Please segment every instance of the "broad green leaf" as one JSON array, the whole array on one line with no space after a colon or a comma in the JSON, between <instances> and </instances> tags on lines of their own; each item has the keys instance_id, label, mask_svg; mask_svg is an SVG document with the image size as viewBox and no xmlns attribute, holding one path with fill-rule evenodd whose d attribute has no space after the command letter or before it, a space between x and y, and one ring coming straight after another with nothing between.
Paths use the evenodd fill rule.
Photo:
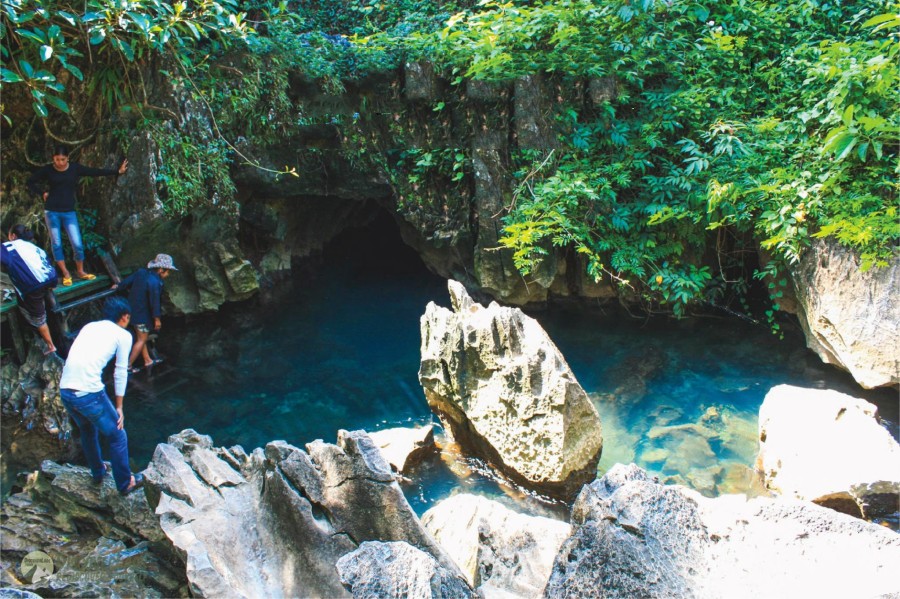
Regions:
<instances>
[{"instance_id":1,"label":"broad green leaf","mask_svg":"<svg viewBox=\"0 0 900 599\"><path fill-rule=\"evenodd\" d=\"M17 83L25 80L15 72L5 68L0 68L0 80L5 83Z\"/></svg>"},{"instance_id":2,"label":"broad green leaf","mask_svg":"<svg viewBox=\"0 0 900 599\"><path fill-rule=\"evenodd\" d=\"M59 98L51 95L47 95L44 99L47 103L51 104L63 112L68 114L70 111L68 106L66 102Z\"/></svg>"},{"instance_id":3,"label":"broad green leaf","mask_svg":"<svg viewBox=\"0 0 900 599\"><path fill-rule=\"evenodd\" d=\"M40 56L42 61L46 62L53 54L53 47L46 45L42 45L40 49Z\"/></svg>"},{"instance_id":4,"label":"broad green leaf","mask_svg":"<svg viewBox=\"0 0 900 599\"><path fill-rule=\"evenodd\" d=\"M64 63L63 67L67 70L78 79L83 82L84 76L81 70L77 67L68 63Z\"/></svg>"},{"instance_id":5,"label":"broad green leaf","mask_svg":"<svg viewBox=\"0 0 900 599\"><path fill-rule=\"evenodd\" d=\"M48 117L48 112L46 106L41 102L36 101L32 103L33 108L38 115L44 118Z\"/></svg>"},{"instance_id":6,"label":"broad green leaf","mask_svg":"<svg viewBox=\"0 0 900 599\"><path fill-rule=\"evenodd\" d=\"M853 104L849 104L845 109L842 115L842 120L845 126L850 127L852 123L854 110L855 108Z\"/></svg>"}]
</instances>

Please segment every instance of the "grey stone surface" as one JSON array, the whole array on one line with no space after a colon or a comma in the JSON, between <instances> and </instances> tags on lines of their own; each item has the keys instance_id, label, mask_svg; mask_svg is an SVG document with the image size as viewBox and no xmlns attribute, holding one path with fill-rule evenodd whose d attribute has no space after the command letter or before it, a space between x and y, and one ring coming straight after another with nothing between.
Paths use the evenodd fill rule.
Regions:
<instances>
[{"instance_id":1,"label":"grey stone surface","mask_svg":"<svg viewBox=\"0 0 900 599\"><path fill-rule=\"evenodd\" d=\"M336 564L341 580L354 598L361 599L366 598L403 597L419 599L453 599L477 596L460 576L445 569L430 555L404 542L369 542L362 543L358 549L341 558Z\"/></svg>"},{"instance_id":2,"label":"grey stone surface","mask_svg":"<svg viewBox=\"0 0 900 599\"><path fill-rule=\"evenodd\" d=\"M63 597L178 597L187 595L187 583L182 570L173 565L174 555L141 490L124 498L120 497L109 477L102 485L95 485L87 468L45 461L40 470L28 476L24 490L5 499L0 512L0 566L2 573L0 584L46 596ZM32 551L42 551L50 556L55 571L48 577L31 583L20 569L21 560Z\"/></svg>"},{"instance_id":3,"label":"grey stone surface","mask_svg":"<svg viewBox=\"0 0 900 599\"><path fill-rule=\"evenodd\" d=\"M501 307L493 303L487 308L472 302L462 284L452 281L448 283L455 312L430 303L421 319L422 345L419 378L432 411L436 413L452 436L468 453L486 460L515 481L535 490L560 497L573 497L585 482L593 480L602 448L602 434L599 416L562 355L538 323L517 309Z\"/></svg>"},{"instance_id":4,"label":"grey stone surface","mask_svg":"<svg viewBox=\"0 0 900 599\"><path fill-rule=\"evenodd\" d=\"M806 250L797 264L789 267L797 302L796 306L785 306L796 312L806 335L808 347L817 353L826 363L833 364L847 371L865 388L900 385L900 354L897 350L897 340L900 336L900 255L896 253L886 267L874 267L862 273L860 269L860 258L856 252L840 245L832 238L813 240L811 247Z\"/></svg>"},{"instance_id":5,"label":"grey stone surface","mask_svg":"<svg viewBox=\"0 0 900 599\"><path fill-rule=\"evenodd\" d=\"M874 597L897 592L896 565L900 559L900 536L889 530L807 502L736 495L708 499L682 486L661 486L637 466L616 465L602 478L585 487L572 509L575 533L563 543L543 597L699 597L708 598L808 596L833 597Z\"/></svg>"},{"instance_id":6,"label":"grey stone surface","mask_svg":"<svg viewBox=\"0 0 900 599\"><path fill-rule=\"evenodd\" d=\"M548 581L555 557L561 545L571 534L572 528L568 523L544 517L529 516L515 512L495 501L476 495L461 493L441 501L422 516L422 523L459 566L471 586L477 588L487 599L513 596L524 597L538 597Z\"/></svg>"},{"instance_id":7,"label":"grey stone surface","mask_svg":"<svg viewBox=\"0 0 900 599\"><path fill-rule=\"evenodd\" d=\"M163 530L185 564L192 595L207 597L338 597L347 595L335 569L338 559L368 540L409 542L436 557L447 571L456 572L455 567L424 529L409 506L379 450L364 431L339 431L338 446L318 441L309 444L307 452L279 440L249 454L238 448L214 448L210 438L188 429L159 445L147 470L148 492Z\"/></svg>"}]
</instances>

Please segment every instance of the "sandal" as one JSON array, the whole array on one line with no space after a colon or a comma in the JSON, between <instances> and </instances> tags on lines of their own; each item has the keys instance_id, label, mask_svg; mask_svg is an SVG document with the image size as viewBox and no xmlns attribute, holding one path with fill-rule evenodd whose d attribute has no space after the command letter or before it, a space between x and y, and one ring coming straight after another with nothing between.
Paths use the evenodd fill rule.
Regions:
<instances>
[{"instance_id":1,"label":"sandal","mask_svg":"<svg viewBox=\"0 0 900 599\"><path fill-rule=\"evenodd\" d=\"M90 273L86 273L83 275L78 276L79 281L80 280L92 280L96 279L96 275Z\"/></svg>"},{"instance_id":2,"label":"sandal","mask_svg":"<svg viewBox=\"0 0 900 599\"><path fill-rule=\"evenodd\" d=\"M127 488L119 491L120 495L124 496L128 495L134 491L143 487L144 483L144 477L142 473L138 473L133 475L133 483L129 484Z\"/></svg>"},{"instance_id":3,"label":"sandal","mask_svg":"<svg viewBox=\"0 0 900 599\"><path fill-rule=\"evenodd\" d=\"M62 285L67 287L72 285L73 281L72 277L64 277L62 280Z\"/></svg>"},{"instance_id":4,"label":"sandal","mask_svg":"<svg viewBox=\"0 0 900 599\"><path fill-rule=\"evenodd\" d=\"M160 364L164 362L162 358L155 358L157 359L153 359L150 363L144 365L145 368L149 368Z\"/></svg>"},{"instance_id":5,"label":"sandal","mask_svg":"<svg viewBox=\"0 0 900 599\"><path fill-rule=\"evenodd\" d=\"M129 374L134 374L139 372L143 369L140 367L136 367L132 366L127 369Z\"/></svg>"}]
</instances>

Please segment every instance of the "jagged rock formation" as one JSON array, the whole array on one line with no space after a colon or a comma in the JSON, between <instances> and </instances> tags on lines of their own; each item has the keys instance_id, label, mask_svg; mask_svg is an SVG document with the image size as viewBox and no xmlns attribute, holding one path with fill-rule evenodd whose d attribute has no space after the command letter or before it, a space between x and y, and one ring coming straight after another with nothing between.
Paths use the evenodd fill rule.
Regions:
<instances>
[{"instance_id":1,"label":"jagged rock formation","mask_svg":"<svg viewBox=\"0 0 900 599\"><path fill-rule=\"evenodd\" d=\"M786 309L797 314L806 335L807 345L827 363L836 365L850 373L863 388L900 385L900 354L897 350L897 340L900 328L900 255L895 255L887 267L875 268L860 273L860 259L856 252L840 245L832 238L814 240L797 265L790 268L797 305L785 304Z\"/></svg>"},{"instance_id":2,"label":"jagged rock formation","mask_svg":"<svg viewBox=\"0 0 900 599\"><path fill-rule=\"evenodd\" d=\"M0 373L0 403L2 411L2 442L4 466L33 468L44 459L61 460L71 460L79 454L80 450L77 433L73 434L72 426L67 413L59 398L59 380L64 362L58 355L43 356L43 343L35 337L29 346L25 363L20 366L9 360L5 360Z\"/></svg>"},{"instance_id":3,"label":"jagged rock formation","mask_svg":"<svg viewBox=\"0 0 900 599\"><path fill-rule=\"evenodd\" d=\"M152 488L147 491L164 531L186 564L188 581L194 596L221 597L298 596L311 597L338 597L347 595L335 567L337 560L365 541L403 541L431 554L450 574L456 574L455 566L422 527L406 501L386 462L365 432L339 432L337 446L317 441L308 445L308 452L282 442L272 442L248 455L239 447L214 449L210 438L187 430L159 445L146 472Z\"/></svg>"},{"instance_id":4,"label":"jagged rock formation","mask_svg":"<svg viewBox=\"0 0 900 599\"><path fill-rule=\"evenodd\" d=\"M361 544L359 548L339 559L336 566L342 582L355 598L407 597L413 599L460 599L479 596L468 587L463 579L443 566L430 554L402 541L390 542L377 542L369 541Z\"/></svg>"},{"instance_id":5,"label":"jagged rock formation","mask_svg":"<svg viewBox=\"0 0 900 599\"><path fill-rule=\"evenodd\" d=\"M471 586L479 591L488 599L514 596L523 597L537 597L542 592L549 578L555 558L562 543L571 535L572 527L567 523L548 518L519 514L492 500L471 494L457 494L437 504L422 516L422 523L460 567Z\"/></svg>"},{"instance_id":6,"label":"jagged rock formation","mask_svg":"<svg viewBox=\"0 0 900 599\"><path fill-rule=\"evenodd\" d=\"M0 584L37 593L42 596L67 597L176 597L187 595L187 585L183 572L172 564L174 556L156 519L146 502L143 490L124 498L119 495L110 477L101 485L94 484L87 468L44 461L39 471L29 475L23 491L10 496L0 509L2 520L0 527L0 565L2 569ZM52 558L54 569L53 575L30 584L19 569L22 558L33 551L43 551Z\"/></svg>"},{"instance_id":7,"label":"jagged rock formation","mask_svg":"<svg viewBox=\"0 0 900 599\"><path fill-rule=\"evenodd\" d=\"M796 595L838 597L870 597L892 595L897 592L896 565L900 559L900 536L889 530L810 503L782 499L754 498L737 495L709 499L681 486L661 486L637 466L616 465L601 479L585 487L571 510L575 532L562 546L543 596L549 599L559 597L776 597Z\"/></svg>"},{"instance_id":8,"label":"jagged rock formation","mask_svg":"<svg viewBox=\"0 0 900 599\"><path fill-rule=\"evenodd\" d=\"M453 312L430 302L421 320L422 345L419 378L430 407L440 418L453 437L467 452L486 460L512 479L530 488L559 497L573 497L583 485L594 478L602 447L602 434L599 416L561 354L539 324L518 309L501 307L493 302L487 309L473 302L461 284L451 280L449 287Z\"/></svg>"},{"instance_id":9,"label":"jagged rock formation","mask_svg":"<svg viewBox=\"0 0 900 599\"><path fill-rule=\"evenodd\" d=\"M805 389L786 385L778 385L767 394L759 412L759 453L756 465L767 488L779 494L811 501L857 517L869 519L895 514L900 510L900 445L879 422L876 406L866 401L832 390Z\"/></svg>"}]
</instances>

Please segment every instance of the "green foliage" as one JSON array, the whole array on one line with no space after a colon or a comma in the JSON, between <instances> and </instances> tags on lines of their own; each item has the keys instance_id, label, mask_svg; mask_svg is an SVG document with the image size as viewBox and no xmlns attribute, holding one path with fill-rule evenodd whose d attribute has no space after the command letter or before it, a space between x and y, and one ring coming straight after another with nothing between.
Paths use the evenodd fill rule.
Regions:
<instances>
[{"instance_id":1,"label":"green foliage","mask_svg":"<svg viewBox=\"0 0 900 599\"><path fill-rule=\"evenodd\" d=\"M201 144L184 133L167 128L157 127L154 131L154 137L163 157L157 178L165 211L171 215L181 215L189 213L193 208L208 205L219 206L226 209L233 209L234 185L229 175L229 147L220 139L207 141Z\"/></svg>"},{"instance_id":2,"label":"green foliage","mask_svg":"<svg viewBox=\"0 0 900 599\"><path fill-rule=\"evenodd\" d=\"M460 83L464 78L505 81L525 75L548 73L562 78L614 76L618 92L596 105L557 104L557 120L565 134L551 164L521 164L521 183L506 221L502 243L513 250L515 263L525 273L532 272L550 245L569 247L586 256L589 273L642 288L649 299L682 314L688 305L720 293L725 278L698 261L709 241L705 231L733 230L736 239L748 232L781 263L796 262L812 237L830 236L861 251L863 269L886 263L896 253L900 235L897 211L898 137L900 131L898 3L805 1L786 5L729 0L706 7L688 2L562 0L558 2L481 2L478 9L456 14L440 33L415 37L410 48L446 67ZM721 248L716 265L732 262Z\"/></svg>"},{"instance_id":3,"label":"green foliage","mask_svg":"<svg viewBox=\"0 0 900 599\"><path fill-rule=\"evenodd\" d=\"M143 60L153 53L191 62L191 50L203 43L222 43L243 38L251 32L237 8L237 0L202 0L170 2L163 0L87 0L80 2L49 0L3 0L0 12L0 35L4 65L0 77L4 86L23 86L31 96L35 113L41 117L48 117L50 107L69 113L68 91L65 82L70 76L83 81L86 74L97 92L103 97L121 102L126 98L138 98L143 90L136 89L128 77L127 66ZM96 65L116 65L106 70L103 77L94 80L91 69Z\"/></svg>"}]
</instances>

